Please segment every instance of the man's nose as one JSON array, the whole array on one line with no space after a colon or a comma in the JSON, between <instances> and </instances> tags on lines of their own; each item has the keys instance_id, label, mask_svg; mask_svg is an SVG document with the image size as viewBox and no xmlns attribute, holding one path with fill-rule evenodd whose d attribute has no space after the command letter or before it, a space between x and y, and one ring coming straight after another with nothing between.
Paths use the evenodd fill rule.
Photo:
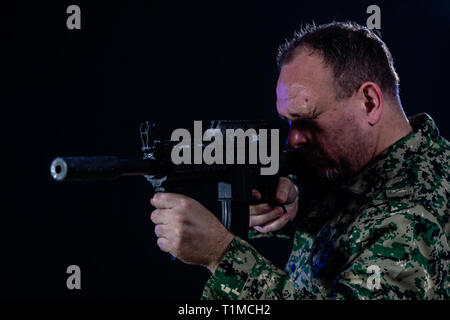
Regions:
<instances>
[{"instance_id":1,"label":"man's nose","mask_svg":"<svg viewBox=\"0 0 450 320\"><path fill-rule=\"evenodd\" d=\"M288 134L288 144L291 148L295 148L295 149L304 147L308 141L307 136L306 138L305 132L294 127L291 127Z\"/></svg>"}]
</instances>

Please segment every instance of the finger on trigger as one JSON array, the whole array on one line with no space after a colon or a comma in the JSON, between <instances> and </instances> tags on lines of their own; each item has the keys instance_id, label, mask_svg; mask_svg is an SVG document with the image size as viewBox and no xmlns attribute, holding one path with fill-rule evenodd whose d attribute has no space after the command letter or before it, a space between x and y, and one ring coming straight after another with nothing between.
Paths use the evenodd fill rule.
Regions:
<instances>
[{"instance_id":1,"label":"finger on trigger","mask_svg":"<svg viewBox=\"0 0 450 320\"><path fill-rule=\"evenodd\" d=\"M276 208L270 212L262 215L256 215L250 216L250 227L263 225L276 219L282 215L283 214L279 207Z\"/></svg>"},{"instance_id":2,"label":"finger on trigger","mask_svg":"<svg viewBox=\"0 0 450 320\"><path fill-rule=\"evenodd\" d=\"M250 215L257 215L264 214L269 212L273 209L269 204L265 203L261 204L259 204L250 206Z\"/></svg>"}]
</instances>

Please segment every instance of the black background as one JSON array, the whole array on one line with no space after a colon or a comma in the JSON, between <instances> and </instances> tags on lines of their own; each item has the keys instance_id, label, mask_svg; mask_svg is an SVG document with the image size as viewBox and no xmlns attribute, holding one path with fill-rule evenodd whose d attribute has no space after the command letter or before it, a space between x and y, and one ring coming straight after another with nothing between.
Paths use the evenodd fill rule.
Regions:
<instances>
[{"instance_id":1,"label":"black background","mask_svg":"<svg viewBox=\"0 0 450 320\"><path fill-rule=\"evenodd\" d=\"M12 299L198 299L209 274L205 269L172 261L158 249L150 218L150 186L143 178L137 177L111 182L58 184L51 181L48 168L51 161L57 155L97 155L140 156L138 125L143 120L155 120L168 134L175 128L190 128L195 119L276 119L275 90L277 75L275 56L278 45L303 23L352 20L365 25L368 15L365 8L375 3L381 7L381 35L393 54L399 77L403 105L408 116L424 111L432 116L445 138L450 137L448 92L450 68L450 3L446 1L273 1L205 2L119 1L74 1L1 4L1 72L3 80L1 99L3 184L1 214L1 272L0 298ZM288 243L279 242L268 247L263 243L254 244L282 267L290 248ZM81 266L82 289L69 291L66 286L66 267L73 264ZM72 3L81 7L81 30L68 30L66 9ZM212 201L210 196L204 195L197 199L207 204Z\"/></svg>"}]
</instances>

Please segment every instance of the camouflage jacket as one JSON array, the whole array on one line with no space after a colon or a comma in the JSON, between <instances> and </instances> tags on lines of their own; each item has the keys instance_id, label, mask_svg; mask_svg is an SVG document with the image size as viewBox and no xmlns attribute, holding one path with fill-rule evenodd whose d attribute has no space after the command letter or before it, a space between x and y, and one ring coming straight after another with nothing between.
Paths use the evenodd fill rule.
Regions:
<instances>
[{"instance_id":1,"label":"camouflage jacket","mask_svg":"<svg viewBox=\"0 0 450 320\"><path fill-rule=\"evenodd\" d=\"M367 165L344 187L320 200L305 213L300 213L306 221L322 221L319 225L312 223L296 223L292 251L284 271L275 267L249 244L236 236L231 243L222 261L205 285L202 299L450 299L449 202L449 177L450 143L441 137L432 119L426 114L421 114L409 119L414 131L395 143Z\"/></svg>"}]
</instances>

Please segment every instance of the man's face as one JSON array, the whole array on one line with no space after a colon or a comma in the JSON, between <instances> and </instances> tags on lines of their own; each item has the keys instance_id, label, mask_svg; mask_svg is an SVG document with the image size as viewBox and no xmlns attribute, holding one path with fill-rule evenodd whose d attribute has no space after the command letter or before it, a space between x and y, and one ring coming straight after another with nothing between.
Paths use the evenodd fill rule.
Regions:
<instances>
[{"instance_id":1,"label":"man's face","mask_svg":"<svg viewBox=\"0 0 450 320\"><path fill-rule=\"evenodd\" d=\"M360 121L362 109L359 100L353 97L337 100L336 95L337 86L331 69L325 65L320 55L307 49L301 49L293 60L283 66L277 83L277 110L281 118L289 121L290 127L288 141L291 148L301 148L305 159L316 169L319 176L330 180L349 177L361 168L369 159L368 153L370 140Z\"/></svg>"}]
</instances>

